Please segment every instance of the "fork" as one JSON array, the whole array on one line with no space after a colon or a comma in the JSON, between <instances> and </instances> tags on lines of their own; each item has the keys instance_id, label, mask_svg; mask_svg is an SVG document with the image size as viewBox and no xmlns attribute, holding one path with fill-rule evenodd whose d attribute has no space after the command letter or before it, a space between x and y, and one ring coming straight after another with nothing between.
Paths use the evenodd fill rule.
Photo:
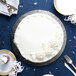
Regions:
<instances>
[{"instance_id":1,"label":"fork","mask_svg":"<svg viewBox=\"0 0 76 76\"><path fill-rule=\"evenodd\" d=\"M74 76L76 76L76 74L69 66L62 58L61 61L64 65L65 67L71 71Z\"/></svg>"},{"instance_id":2,"label":"fork","mask_svg":"<svg viewBox=\"0 0 76 76\"><path fill-rule=\"evenodd\" d=\"M64 57L68 63L72 65L75 70L76 70L76 68L73 63L72 59L67 55L64 56Z\"/></svg>"}]
</instances>

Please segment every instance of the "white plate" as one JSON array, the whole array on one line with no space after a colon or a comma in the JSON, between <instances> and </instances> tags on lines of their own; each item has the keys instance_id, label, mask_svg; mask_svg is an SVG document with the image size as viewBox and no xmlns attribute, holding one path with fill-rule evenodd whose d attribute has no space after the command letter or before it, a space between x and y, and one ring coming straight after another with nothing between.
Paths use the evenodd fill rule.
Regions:
<instances>
[{"instance_id":1,"label":"white plate","mask_svg":"<svg viewBox=\"0 0 76 76\"><path fill-rule=\"evenodd\" d=\"M11 58L10 59L8 63L6 64L0 64L0 75L7 75L14 70L13 65L12 65L15 60L16 62L16 59L13 53L7 50L0 50L0 56L7 55Z\"/></svg>"},{"instance_id":2,"label":"white plate","mask_svg":"<svg viewBox=\"0 0 76 76\"><path fill-rule=\"evenodd\" d=\"M69 15L76 14L76 1L74 0L54 0L54 6L55 8L60 14L65 15Z\"/></svg>"}]
</instances>

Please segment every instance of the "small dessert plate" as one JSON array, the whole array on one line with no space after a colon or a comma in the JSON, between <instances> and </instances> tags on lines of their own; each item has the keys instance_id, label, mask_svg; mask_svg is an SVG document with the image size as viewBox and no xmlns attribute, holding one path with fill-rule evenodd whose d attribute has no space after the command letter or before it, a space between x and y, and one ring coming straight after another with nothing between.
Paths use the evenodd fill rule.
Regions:
<instances>
[{"instance_id":1,"label":"small dessert plate","mask_svg":"<svg viewBox=\"0 0 76 76\"><path fill-rule=\"evenodd\" d=\"M3 55L8 55L10 57L10 61L9 59L8 63L4 64L0 64L0 75L7 75L14 70L13 66L13 62L17 60L16 59L13 53L7 50L0 50L0 57L5 56Z\"/></svg>"},{"instance_id":2,"label":"small dessert plate","mask_svg":"<svg viewBox=\"0 0 76 76\"><path fill-rule=\"evenodd\" d=\"M60 14L65 15L69 15L76 14L76 3L75 5L76 1L76 0L54 0L54 6L55 8Z\"/></svg>"}]
</instances>

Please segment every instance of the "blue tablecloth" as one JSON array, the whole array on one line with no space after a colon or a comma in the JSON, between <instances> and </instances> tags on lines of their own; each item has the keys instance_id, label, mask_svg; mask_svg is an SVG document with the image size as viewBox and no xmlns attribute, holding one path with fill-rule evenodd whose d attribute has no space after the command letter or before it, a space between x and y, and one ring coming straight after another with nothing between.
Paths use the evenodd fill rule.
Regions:
<instances>
[{"instance_id":1,"label":"blue tablecloth","mask_svg":"<svg viewBox=\"0 0 76 76\"><path fill-rule=\"evenodd\" d=\"M22 63L22 64L25 68L23 72L17 75L20 76L43 76L41 75L46 74L52 72L53 75L58 76L73 76L73 74L61 63L60 59L63 58L64 55L67 54L70 56L76 66L76 52L75 54L76 50L76 25L74 25L69 22L65 22L64 20L64 16L63 16L56 11L53 4L53 0L21 0L20 3L19 7L19 11L17 15L13 15L10 17L5 16L1 14L0 15L0 49L7 49L13 52L12 47L11 49L11 44L10 39L12 28L17 19L23 14L29 11L37 9L40 9L49 11L56 15L56 16L60 18L60 19L64 25L67 33L67 43L65 49L63 53L59 59L53 63L47 66L41 67L32 67L26 64ZM32 3L34 3L36 2L39 4L35 5ZM70 67L72 67L71 64ZM19 60L18 57L17 59ZM73 68L72 69L75 71Z\"/></svg>"}]
</instances>

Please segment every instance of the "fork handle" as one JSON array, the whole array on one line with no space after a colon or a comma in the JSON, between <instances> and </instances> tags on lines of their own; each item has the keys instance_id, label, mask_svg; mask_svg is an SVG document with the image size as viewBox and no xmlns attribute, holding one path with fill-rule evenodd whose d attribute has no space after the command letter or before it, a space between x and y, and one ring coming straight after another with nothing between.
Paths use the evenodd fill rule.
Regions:
<instances>
[{"instance_id":1,"label":"fork handle","mask_svg":"<svg viewBox=\"0 0 76 76\"><path fill-rule=\"evenodd\" d=\"M75 70L76 70L76 68L74 64L72 62L71 66L72 65Z\"/></svg>"},{"instance_id":2,"label":"fork handle","mask_svg":"<svg viewBox=\"0 0 76 76\"><path fill-rule=\"evenodd\" d=\"M65 66L72 72L74 76L76 76L76 73L69 67L67 63L65 63Z\"/></svg>"}]
</instances>

